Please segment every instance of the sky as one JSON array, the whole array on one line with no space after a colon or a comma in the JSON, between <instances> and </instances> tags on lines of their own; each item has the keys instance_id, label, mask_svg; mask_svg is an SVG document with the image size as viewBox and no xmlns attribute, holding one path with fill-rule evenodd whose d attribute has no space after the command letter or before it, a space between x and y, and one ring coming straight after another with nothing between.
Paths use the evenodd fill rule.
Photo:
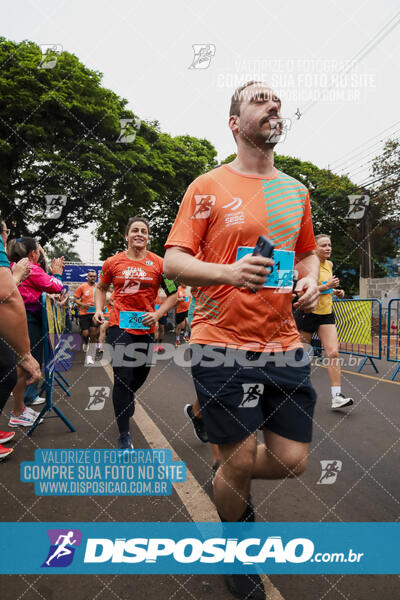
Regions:
<instances>
[{"instance_id":1,"label":"sky","mask_svg":"<svg viewBox=\"0 0 400 600\"><path fill-rule=\"evenodd\" d=\"M210 140L217 149L219 160L235 152L235 144L227 124L230 98L236 86L250 79L262 80L270 84L282 99L282 115L286 120L286 137L276 148L277 152L313 162L320 168L329 168L340 174L349 173L354 182L360 183L368 178L371 159L379 153L383 140L392 134L397 138L400 130L398 103L398 65L400 25L396 28L398 4L395 0L382 0L378 5L372 0L327 1L307 0L297 3L287 0L271 3L258 0L237 3L226 0L193 0L161 2L126 0L26 0L22 3L3 0L0 7L1 36L17 41L28 39L40 44L55 44L74 54L87 66L103 73L103 85L128 100L128 108L142 119L159 121L162 130L173 135L187 134ZM93 242L90 226L80 231L76 248L84 261L98 259L100 244ZM359 62L353 60L364 47L366 56Z\"/></svg>"}]
</instances>

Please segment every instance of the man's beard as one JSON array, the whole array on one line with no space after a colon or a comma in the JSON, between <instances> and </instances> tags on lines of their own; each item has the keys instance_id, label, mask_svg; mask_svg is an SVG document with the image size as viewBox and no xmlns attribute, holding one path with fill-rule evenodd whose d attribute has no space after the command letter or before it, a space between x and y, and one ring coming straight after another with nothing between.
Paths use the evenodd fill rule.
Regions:
<instances>
[{"instance_id":1,"label":"man's beard","mask_svg":"<svg viewBox=\"0 0 400 600\"><path fill-rule=\"evenodd\" d=\"M272 149L279 142L275 141L269 141L269 138L275 133L270 131L272 130L265 131L258 129L257 131L249 130L241 133L241 137L245 140L246 143L261 150Z\"/></svg>"}]
</instances>

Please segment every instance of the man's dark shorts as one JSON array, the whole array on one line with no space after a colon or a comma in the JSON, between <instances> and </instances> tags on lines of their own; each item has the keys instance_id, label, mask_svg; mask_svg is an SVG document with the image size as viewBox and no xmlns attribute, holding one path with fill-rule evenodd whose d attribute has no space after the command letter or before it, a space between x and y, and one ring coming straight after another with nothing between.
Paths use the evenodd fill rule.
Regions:
<instances>
[{"instance_id":1,"label":"man's dark shorts","mask_svg":"<svg viewBox=\"0 0 400 600\"><path fill-rule=\"evenodd\" d=\"M245 438L260 428L265 428L286 438L301 442L310 442L312 438L312 425L316 394L310 382L310 361L303 348L274 354L259 353L193 344L192 349L192 373L209 441L218 444L233 443ZM199 361L201 353L204 357Z\"/></svg>"},{"instance_id":2,"label":"man's dark shorts","mask_svg":"<svg viewBox=\"0 0 400 600\"><path fill-rule=\"evenodd\" d=\"M188 315L188 311L182 311L184 312L176 313L176 325L177 325L184 321L184 319L186 319Z\"/></svg>"},{"instance_id":3,"label":"man's dark shorts","mask_svg":"<svg viewBox=\"0 0 400 600\"><path fill-rule=\"evenodd\" d=\"M164 327L167 323L167 315L165 315L161 317L158 322L160 325L164 325Z\"/></svg>"},{"instance_id":4,"label":"man's dark shorts","mask_svg":"<svg viewBox=\"0 0 400 600\"><path fill-rule=\"evenodd\" d=\"M329 314L323 315L312 313L305 313L298 310L294 312L294 316L298 330L310 333L314 333L318 331L319 326L324 325L331 324L335 325L335 316L333 312Z\"/></svg>"},{"instance_id":5,"label":"man's dark shorts","mask_svg":"<svg viewBox=\"0 0 400 600\"><path fill-rule=\"evenodd\" d=\"M87 330L90 328L96 328L100 326L94 322L93 317L94 315L89 313L89 314L84 315L80 315L79 318L80 328L82 331Z\"/></svg>"}]
</instances>

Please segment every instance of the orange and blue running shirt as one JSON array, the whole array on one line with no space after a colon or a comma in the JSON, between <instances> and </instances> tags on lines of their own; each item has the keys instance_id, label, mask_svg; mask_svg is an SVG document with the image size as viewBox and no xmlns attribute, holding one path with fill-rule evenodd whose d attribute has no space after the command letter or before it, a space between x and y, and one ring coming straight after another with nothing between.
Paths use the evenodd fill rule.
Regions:
<instances>
[{"instance_id":1,"label":"orange and blue running shirt","mask_svg":"<svg viewBox=\"0 0 400 600\"><path fill-rule=\"evenodd\" d=\"M159 307L165 302L166 298L165 296L161 296L160 290L155 301L154 311L155 309L156 311L156 307ZM167 313L163 313L162 317L163 316L167 315Z\"/></svg>"},{"instance_id":2,"label":"orange and blue running shirt","mask_svg":"<svg viewBox=\"0 0 400 600\"><path fill-rule=\"evenodd\" d=\"M186 287L184 286L179 286L178 289L178 301L176 307L176 312L177 314L188 311L188 310L190 303L191 298L190 298ZM188 300L184 300L187 296Z\"/></svg>"},{"instance_id":3,"label":"orange and blue running shirt","mask_svg":"<svg viewBox=\"0 0 400 600\"><path fill-rule=\"evenodd\" d=\"M119 325L121 311L134 311L153 312L158 291L161 285L168 296L177 291L174 282L167 280L163 274L163 259L148 250L144 259L134 260L127 257L126 252L119 253L107 259L103 265L99 280L106 285L114 284L114 303L109 322L109 326ZM155 332L155 325L149 329L144 330L125 329L130 333L139 335Z\"/></svg>"},{"instance_id":4,"label":"orange and blue running shirt","mask_svg":"<svg viewBox=\"0 0 400 600\"><path fill-rule=\"evenodd\" d=\"M276 170L273 178L267 179L262 176L238 173L228 165L223 165L197 178L187 189L174 224L167 240L166 247L176 246L186 248L206 262L231 264L236 261L238 246L255 246L259 235L265 235L275 243L275 248L301 253L314 250L316 246L313 231L309 196L307 188L297 180ZM249 291L226 285L199 287L195 294L195 306L192 327L191 343L197 343L265 351L276 351L302 347L292 312L292 294L274 289L263 289L254 294Z\"/></svg>"},{"instance_id":5,"label":"orange and blue running shirt","mask_svg":"<svg viewBox=\"0 0 400 600\"><path fill-rule=\"evenodd\" d=\"M95 285L90 285L89 283L85 282L76 289L74 293L74 297L84 303L90 305L91 308L95 306ZM88 309L89 307L85 307L79 306L79 315L82 316L88 314Z\"/></svg>"}]
</instances>

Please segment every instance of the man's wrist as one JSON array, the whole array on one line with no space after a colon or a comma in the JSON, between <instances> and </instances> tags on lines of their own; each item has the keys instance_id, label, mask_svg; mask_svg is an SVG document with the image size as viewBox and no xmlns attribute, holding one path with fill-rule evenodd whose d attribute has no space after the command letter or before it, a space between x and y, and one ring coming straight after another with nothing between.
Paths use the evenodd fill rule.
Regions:
<instances>
[{"instance_id":1,"label":"man's wrist","mask_svg":"<svg viewBox=\"0 0 400 600\"><path fill-rule=\"evenodd\" d=\"M20 364L32 358L31 352L29 351L27 352L22 353L24 354L17 354L18 364Z\"/></svg>"},{"instance_id":2,"label":"man's wrist","mask_svg":"<svg viewBox=\"0 0 400 600\"><path fill-rule=\"evenodd\" d=\"M318 286L318 277L315 276L311 274L310 274L306 277L309 279L317 286Z\"/></svg>"},{"instance_id":3,"label":"man's wrist","mask_svg":"<svg viewBox=\"0 0 400 600\"><path fill-rule=\"evenodd\" d=\"M229 284L229 269L230 265L228 264L216 264L215 267L216 267L215 272L215 285L224 285Z\"/></svg>"},{"instance_id":4,"label":"man's wrist","mask_svg":"<svg viewBox=\"0 0 400 600\"><path fill-rule=\"evenodd\" d=\"M318 283L318 278L317 278L313 275L309 273L308 274L302 277L300 276L298 281L304 280L308 280L310 281L318 287L322 289L325 287L323 285L319 286Z\"/></svg>"}]
</instances>

